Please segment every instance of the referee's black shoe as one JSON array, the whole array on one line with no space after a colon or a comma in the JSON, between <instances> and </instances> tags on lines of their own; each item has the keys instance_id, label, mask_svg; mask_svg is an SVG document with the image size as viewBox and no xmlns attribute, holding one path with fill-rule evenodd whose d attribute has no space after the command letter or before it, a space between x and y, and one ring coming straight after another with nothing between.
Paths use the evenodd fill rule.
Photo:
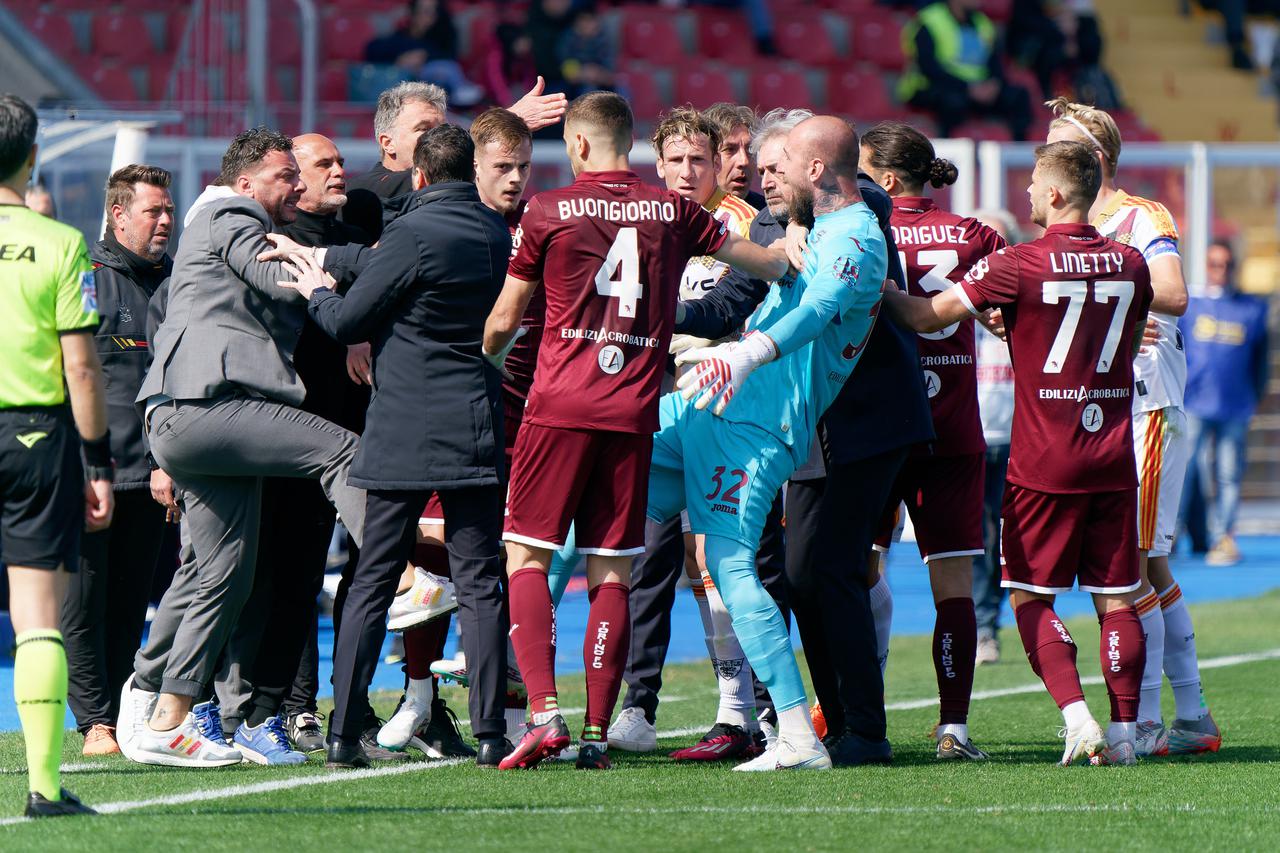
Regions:
<instances>
[{"instance_id":1,"label":"referee's black shoe","mask_svg":"<svg viewBox=\"0 0 1280 853\"><path fill-rule=\"evenodd\" d=\"M841 734L828 736L822 740L828 750L833 765L846 767L873 764L892 764L893 754L889 741L885 738L878 741L868 739L846 728Z\"/></svg>"},{"instance_id":2,"label":"referee's black shoe","mask_svg":"<svg viewBox=\"0 0 1280 853\"><path fill-rule=\"evenodd\" d=\"M61 799L56 801L50 801L38 792L30 792L28 798L24 814L28 818L42 818L75 815L97 815L96 811L85 805L74 795L65 789L60 790Z\"/></svg>"},{"instance_id":3,"label":"referee's black shoe","mask_svg":"<svg viewBox=\"0 0 1280 853\"><path fill-rule=\"evenodd\" d=\"M505 736L496 738L480 738L476 759L477 767L496 770L501 760L514 751L514 745Z\"/></svg>"},{"instance_id":4,"label":"referee's black shoe","mask_svg":"<svg viewBox=\"0 0 1280 853\"><path fill-rule=\"evenodd\" d=\"M353 769L370 767L370 761L364 750L361 740L351 740L331 735L325 764L326 768Z\"/></svg>"}]
</instances>

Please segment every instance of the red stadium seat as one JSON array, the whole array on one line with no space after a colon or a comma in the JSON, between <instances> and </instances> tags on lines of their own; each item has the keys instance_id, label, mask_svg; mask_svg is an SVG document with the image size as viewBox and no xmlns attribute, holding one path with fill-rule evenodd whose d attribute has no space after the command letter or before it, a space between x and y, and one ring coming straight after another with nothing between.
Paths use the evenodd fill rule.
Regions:
<instances>
[{"instance_id":1,"label":"red stadium seat","mask_svg":"<svg viewBox=\"0 0 1280 853\"><path fill-rule=\"evenodd\" d=\"M347 65L343 64L337 64L325 68L320 72L318 86L318 99L324 101L349 101L348 82L349 78Z\"/></svg>"},{"instance_id":2,"label":"red stadium seat","mask_svg":"<svg viewBox=\"0 0 1280 853\"><path fill-rule=\"evenodd\" d=\"M74 32L67 17L60 14L48 14L41 13L23 19L24 26L51 51L63 56L74 56L80 54Z\"/></svg>"},{"instance_id":3,"label":"red stadium seat","mask_svg":"<svg viewBox=\"0 0 1280 853\"><path fill-rule=\"evenodd\" d=\"M326 18L322 26L322 54L328 61L337 60L362 61L366 46L376 35L373 25L365 14L340 14Z\"/></svg>"},{"instance_id":4,"label":"red stadium seat","mask_svg":"<svg viewBox=\"0 0 1280 853\"><path fill-rule=\"evenodd\" d=\"M621 52L623 56L646 60L658 64L672 64L680 62L686 55L684 46L670 12L648 8L623 7L620 11L622 15L622 37Z\"/></svg>"},{"instance_id":5,"label":"red stadium seat","mask_svg":"<svg viewBox=\"0 0 1280 853\"><path fill-rule=\"evenodd\" d=\"M868 61L885 70L902 70L905 65L905 58L902 53L901 36L902 26L895 14L886 10L865 13L852 22L853 36L852 40L854 56L858 59Z\"/></svg>"},{"instance_id":6,"label":"red stadium seat","mask_svg":"<svg viewBox=\"0 0 1280 853\"><path fill-rule=\"evenodd\" d=\"M91 29L91 49L94 55L104 58L112 58L131 62L145 60L153 53L154 49L146 21L141 15L99 13L93 17Z\"/></svg>"},{"instance_id":7,"label":"red stadium seat","mask_svg":"<svg viewBox=\"0 0 1280 853\"><path fill-rule=\"evenodd\" d=\"M984 121L969 121L955 127L951 134L952 138L963 139L970 139L974 141L988 141L1007 142L1012 141L1012 136L1007 126L1001 123Z\"/></svg>"},{"instance_id":8,"label":"red stadium seat","mask_svg":"<svg viewBox=\"0 0 1280 853\"><path fill-rule=\"evenodd\" d=\"M700 56L736 64L752 63L756 58L754 38L747 20L740 12L708 10L698 14L698 52Z\"/></svg>"},{"instance_id":9,"label":"red stadium seat","mask_svg":"<svg viewBox=\"0 0 1280 853\"><path fill-rule=\"evenodd\" d=\"M725 101L732 103L738 102L738 94L731 78L723 71L707 68L700 69L683 69L678 73L676 85L676 102L680 104L690 103L699 108L704 108L714 103Z\"/></svg>"},{"instance_id":10,"label":"red stadium seat","mask_svg":"<svg viewBox=\"0 0 1280 853\"><path fill-rule=\"evenodd\" d=\"M106 101L133 101L140 100L138 90L129 72L124 68L114 64L95 63L96 67L91 70L83 70L77 69L86 83Z\"/></svg>"},{"instance_id":11,"label":"red stadium seat","mask_svg":"<svg viewBox=\"0 0 1280 853\"><path fill-rule=\"evenodd\" d=\"M826 87L827 109L842 115L853 117L862 122L904 117L904 110L890 97L884 77L878 73L834 69L828 74Z\"/></svg>"},{"instance_id":12,"label":"red stadium seat","mask_svg":"<svg viewBox=\"0 0 1280 853\"><path fill-rule=\"evenodd\" d=\"M837 13L848 15L860 14L869 11L874 11L879 4L877 0L822 0L821 5Z\"/></svg>"},{"instance_id":13,"label":"red stadium seat","mask_svg":"<svg viewBox=\"0 0 1280 853\"><path fill-rule=\"evenodd\" d=\"M841 60L820 12L797 12L775 21L775 41L780 55L812 65L829 65Z\"/></svg>"},{"instance_id":14,"label":"red stadium seat","mask_svg":"<svg viewBox=\"0 0 1280 853\"><path fill-rule=\"evenodd\" d=\"M296 15L281 14L272 17L269 22L270 34L268 42L268 52L272 64L296 64L300 62L302 53L302 43L301 30ZM318 48L318 58L323 59L324 47L322 43Z\"/></svg>"},{"instance_id":15,"label":"red stadium seat","mask_svg":"<svg viewBox=\"0 0 1280 853\"><path fill-rule=\"evenodd\" d=\"M191 53L196 50L205 50L212 54L220 54L229 52L231 48L224 25L218 17L209 17L192 30L190 42L187 47L187 52ZM170 52L177 52L183 48L183 36L186 29L188 17L185 12L174 12L169 15L166 22L167 41L166 50Z\"/></svg>"},{"instance_id":16,"label":"red stadium seat","mask_svg":"<svg viewBox=\"0 0 1280 853\"><path fill-rule=\"evenodd\" d=\"M618 88L627 96L637 120L642 122L654 119L667 108L668 104L662 96L652 70L641 66L633 66L630 70L626 70L618 74L616 80Z\"/></svg>"},{"instance_id":17,"label":"red stadium seat","mask_svg":"<svg viewBox=\"0 0 1280 853\"><path fill-rule=\"evenodd\" d=\"M762 112L778 107L813 109L814 100L804 72L795 70L775 67L758 70L753 73L750 83L750 103Z\"/></svg>"},{"instance_id":18,"label":"red stadium seat","mask_svg":"<svg viewBox=\"0 0 1280 853\"><path fill-rule=\"evenodd\" d=\"M488 7L478 7L471 16L467 24L466 55L462 58L465 62L474 64L478 62L491 45L495 37L495 30L499 20L495 11Z\"/></svg>"}]
</instances>

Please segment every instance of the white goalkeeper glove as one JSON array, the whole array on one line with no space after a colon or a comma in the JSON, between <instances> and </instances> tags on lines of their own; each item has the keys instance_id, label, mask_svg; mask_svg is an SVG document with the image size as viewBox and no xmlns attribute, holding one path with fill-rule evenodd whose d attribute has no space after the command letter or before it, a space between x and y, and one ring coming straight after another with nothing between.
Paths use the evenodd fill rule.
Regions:
<instances>
[{"instance_id":1,"label":"white goalkeeper glove","mask_svg":"<svg viewBox=\"0 0 1280 853\"><path fill-rule=\"evenodd\" d=\"M739 341L685 351L677 357L677 365L695 363L697 368L684 374L677 383L685 400L697 398L694 404L696 409L705 409L713 404L712 413L720 416L749 375L758 367L777 358L778 350L773 340L766 334L751 331Z\"/></svg>"},{"instance_id":2,"label":"white goalkeeper glove","mask_svg":"<svg viewBox=\"0 0 1280 853\"><path fill-rule=\"evenodd\" d=\"M482 356L497 369L503 377L509 380L513 378L510 373L505 367L505 361L510 352L514 347L517 341L527 333L527 329L521 325L516 331L508 343L496 353L490 353L482 349Z\"/></svg>"}]
</instances>

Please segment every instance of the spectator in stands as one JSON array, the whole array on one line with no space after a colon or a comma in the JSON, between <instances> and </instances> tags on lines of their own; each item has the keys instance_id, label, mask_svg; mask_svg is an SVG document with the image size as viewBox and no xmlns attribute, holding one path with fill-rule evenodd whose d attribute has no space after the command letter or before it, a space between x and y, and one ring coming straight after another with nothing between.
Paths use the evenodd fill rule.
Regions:
<instances>
[{"instance_id":1,"label":"spectator in stands","mask_svg":"<svg viewBox=\"0 0 1280 853\"><path fill-rule=\"evenodd\" d=\"M568 95L573 98L590 91L613 88L614 82L614 73L616 54L612 41L603 29L600 16L591 3L576 11L572 26L561 38L559 48L561 63L561 72L568 86Z\"/></svg>"},{"instance_id":2,"label":"spectator in stands","mask_svg":"<svg viewBox=\"0 0 1280 853\"><path fill-rule=\"evenodd\" d=\"M1006 51L1012 60L1034 72L1044 98L1052 98L1061 87L1054 84L1054 77L1061 72L1069 74L1079 99L1103 109L1118 109L1121 104L1113 82L1101 66L1102 39L1093 8L1093 0L1014 0L1005 36Z\"/></svg>"},{"instance_id":3,"label":"spectator in stands","mask_svg":"<svg viewBox=\"0 0 1280 853\"><path fill-rule=\"evenodd\" d=\"M530 8L526 28L531 41L533 58L537 74L546 80L548 91L564 91L566 87L559 47L562 39L572 28L575 16L572 0L534 0Z\"/></svg>"},{"instance_id":4,"label":"spectator in stands","mask_svg":"<svg viewBox=\"0 0 1280 853\"><path fill-rule=\"evenodd\" d=\"M898 93L901 100L934 113L941 136L949 136L958 125L975 116L989 116L1005 121L1014 139L1025 140L1031 118L1029 92L1005 80L995 24L980 10L981 0L947 0L929 4L910 21L903 32L903 48L910 65L899 83Z\"/></svg>"},{"instance_id":5,"label":"spectator in stands","mask_svg":"<svg viewBox=\"0 0 1280 853\"><path fill-rule=\"evenodd\" d=\"M523 18L503 20L496 26L493 37L490 41L484 63L484 83L488 98L497 104L508 103L515 93L525 91L533 85L538 74L534 59L532 38L525 28ZM504 9L504 15L511 14L511 9Z\"/></svg>"},{"instance_id":6,"label":"spectator in stands","mask_svg":"<svg viewBox=\"0 0 1280 853\"><path fill-rule=\"evenodd\" d=\"M1200 5L1207 10L1217 11L1222 14L1225 32L1225 38L1230 49L1232 66L1238 70L1252 71L1255 67L1245 43L1245 15L1267 15L1274 16L1280 12L1280 3L1275 0L1200 0Z\"/></svg>"},{"instance_id":7,"label":"spectator in stands","mask_svg":"<svg viewBox=\"0 0 1280 853\"><path fill-rule=\"evenodd\" d=\"M1185 340L1187 371L1185 402L1195 461L1187 478L1183 506L1192 490L1213 488L1212 500L1207 500L1213 545L1206 560L1211 565L1230 566L1241 559L1234 535L1241 485L1246 466L1246 449L1249 422L1265 394L1268 376L1267 302L1262 298L1240 293L1235 286L1233 248L1225 241L1214 241L1207 255L1207 281L1204 295L1191 298L1186 312L1179 322L1179 331Z\"/></svg>"},{"instance_id":8,"label":"spectator in stands","mask_svg":"<svg viewBox=\"0 0 1280 853\"><path fill-rule=\"evenodd\" d=\"M53 197L42 183L36 183L27 189L25 196L25 206L34 211L50 219L56 219L56 209Z\"/></svg>"},{"instance_id":9,"label":"spectator in stands","mask_svg":"<svg viewBox=\"0 0 1280 853\"><path fill-rule=\"evenodd\" d=\"M391 34L373 39L366 48L366 62L393 65L411 71L424 81L434 83L444 88L455 105L462 108L474 106L483 99L484 89L468 80L457 58L457 30L445 0L410 0L406 22Z\"/></svg>"}]
</instances>

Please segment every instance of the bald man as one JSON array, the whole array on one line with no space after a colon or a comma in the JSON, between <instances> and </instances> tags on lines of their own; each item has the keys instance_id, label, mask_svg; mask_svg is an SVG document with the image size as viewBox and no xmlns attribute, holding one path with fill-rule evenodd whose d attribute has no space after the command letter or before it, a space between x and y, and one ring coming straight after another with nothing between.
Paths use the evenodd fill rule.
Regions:
<instances>
[{"instance_id":1,"label":"bald man","mask_svg":"<svg viewBox=\"0 0 1280 853\"><path fill-rule=\"evenodd\" d=\"M269 478L264 481L260 540L254 590L228 646L227 661L214 686L223 712L224 728L231 733L242 721L252 729L278 715L294 748L304 753L324 750L325 741L316 712L318 652L316 645L316 598L322 582L336 514L315 480ZM301 408L357 433L362 430L368 401L369 349L367 344L346 348L321 331L307 316L294 356L294 365L308 392ZM347 201L344 159L332 140L315 133L294 137L293 152L307 187L298 203L296 221L281 230L300 244L312 247L372 242L359 228L337 218Z\"/></svg>"},{"instance_id":2,"label":"bald man","mask_svg":"<svg viewBox=\"0 0 1280 853\"><path fill-rule=\"evenodd\" d=\"M784 619L756 575L755 557L765 520L781 486L808 456L817 422L853 370L876 320L887 263L885 241L876 217L862 201L857 185L858 139L852 127L840 119L819 116L803 121L789 133L778 168L792 221L812 228L805 252L794 252L799 274L772 284L741 340L684 352L677 363L695 365L679 379L679 390L663 398L651 465L649 517L660 524L686 509L693 533L705 535L706 566L730 613L734 630L754 671L770 690L778 716L778 738L762 755L735 768L744 771L830 768L831 758L810 723L805 692Z\"/></svg>"}]
</instances>

